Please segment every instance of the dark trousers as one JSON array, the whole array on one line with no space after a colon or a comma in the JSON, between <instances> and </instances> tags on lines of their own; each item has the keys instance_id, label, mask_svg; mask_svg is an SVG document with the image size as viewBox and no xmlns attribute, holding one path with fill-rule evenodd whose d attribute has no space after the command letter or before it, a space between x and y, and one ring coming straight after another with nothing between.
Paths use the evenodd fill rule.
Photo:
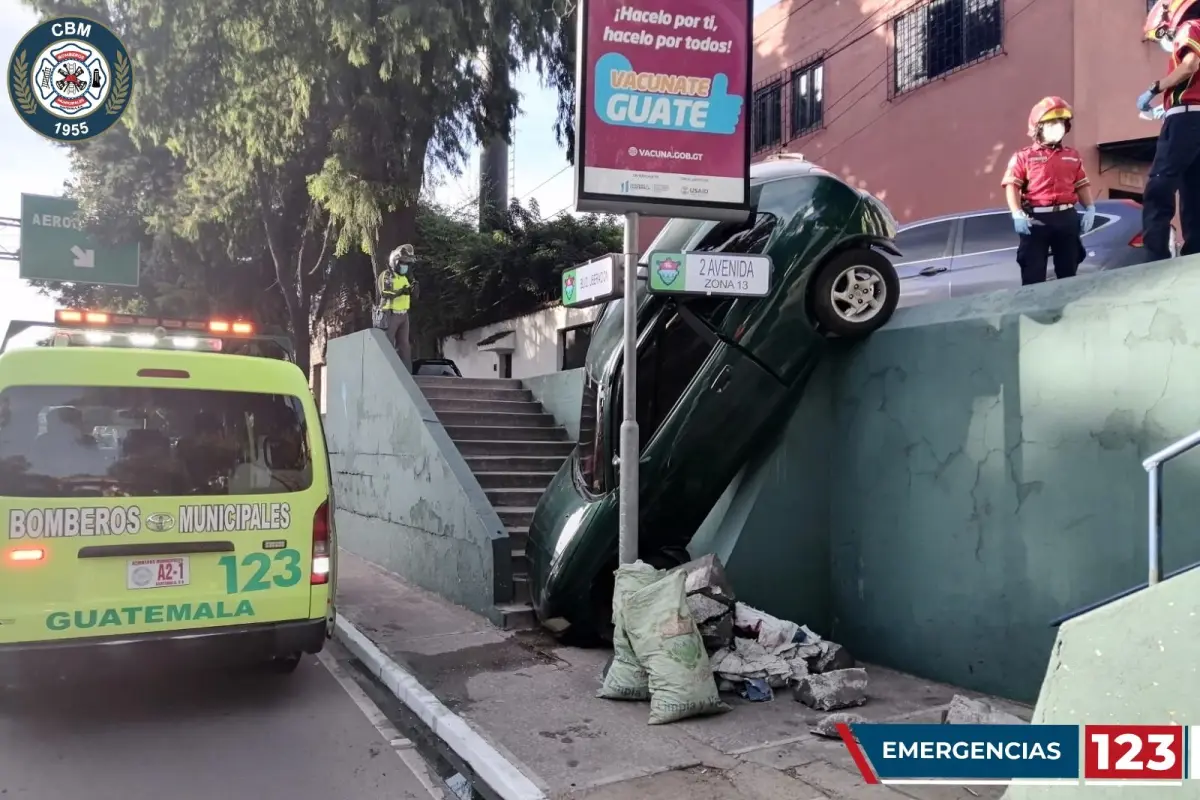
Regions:
<instances>
[{"instance_id":1,"label":"dark trousers","mask_svg":"<svg viewBox=\"0 0 1200 800\"><path fill-rule=\"evenodd\" d=\"M1073 208L1055 212L1029 214L1032 220L1031 233L1020 237L1017 253L1017 261L1021 269L1022 285L1036 284L1046 281L1048 258L1052 252L1056 278L1061 279L1075 276L1084 251L1080 239L1080 226L1077 212Z\"/></svg>"},{"instance_id":2,"label":"dark trousers","mask_svg":"<svg viewBox=\"0 0 1200 800\"><path fill-rule=\"evenodd\" d=\"M1200 252L1200 112L1188 112L1165 117L1158 140L1156 152L1143 197L1143 235L1147 261L1166 259L1172 256L1169 244L1170 230L1176 209L1175 199L1178 192L1180 202L1179 209L1184 242L1182 253L1186 255Z\"/></svg>"},{"instance_id":3,"label":"dark trousers","mask_svg":"<svg viewBox=\"0 0 1200 800\"><path fill-rule=\"evenodd\" d=\"M409 337L409 313L388 312L388 338L406 368L411 372L412 368L412 361Z\"/></svg>"}]
</instances>

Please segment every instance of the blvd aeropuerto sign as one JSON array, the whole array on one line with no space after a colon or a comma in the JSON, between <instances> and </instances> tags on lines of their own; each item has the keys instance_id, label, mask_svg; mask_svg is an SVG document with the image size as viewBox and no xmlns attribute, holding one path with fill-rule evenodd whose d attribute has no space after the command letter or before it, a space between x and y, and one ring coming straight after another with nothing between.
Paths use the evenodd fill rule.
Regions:
<instances>
[{"instance_id":1,"label":"blvd aeropuerto sign","mask_svg":"<svg viewBox=\"0 0 1200 800\"><path fill-rule=\"evenodd\" d=\"M140 245L135 243L112 246L100 244L85 229L77 202L68 198L23 194L21 208L19 277L28 280L55 281L135 287L139 281Z\"/></svg>"},{"instance_id":2,"label":"blvd aeropuerto sign","mask_svg":"<svg viewBox=\"0 0 1200 800\"><path fill-rule=\"evenodd\" d=\"M765 297L770 291L773 265L769 256L757 254L743 254L716 252L656 252L651 253L648 258L648 288L651 293L664 294L708 295L738 297Z\"/></svg>"}]
</instances>

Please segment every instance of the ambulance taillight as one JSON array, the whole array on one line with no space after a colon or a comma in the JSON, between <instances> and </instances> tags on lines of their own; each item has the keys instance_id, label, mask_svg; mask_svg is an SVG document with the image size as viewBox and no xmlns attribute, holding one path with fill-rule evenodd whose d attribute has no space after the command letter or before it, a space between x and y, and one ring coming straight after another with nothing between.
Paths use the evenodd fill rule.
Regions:
<instances>
[{"instance_id":1,"label":"ambulance taillight","mask_svg":"<svg viewBox=\"0 0 1200 800\"><path fill-rule=\"evenodd\" d=\"M331 570L331 560L330 509L328 501L322 503L315 513L313 521L312 548L311 585L323 585L328 583Z\"/></svg>"}]
</instances>

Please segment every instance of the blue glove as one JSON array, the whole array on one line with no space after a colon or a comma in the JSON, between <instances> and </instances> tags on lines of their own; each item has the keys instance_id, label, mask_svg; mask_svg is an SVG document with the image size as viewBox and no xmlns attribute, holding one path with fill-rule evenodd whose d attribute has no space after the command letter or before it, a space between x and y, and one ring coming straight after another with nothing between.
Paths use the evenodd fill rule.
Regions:
<instances>
[{"instance_id":1,"label":"blue glove","mask_svg":"<svg viewBox=\"0 0 1200 800\"><path fill-rule=\"evenodd\" d=\"M1029 235L1031 232L1031 224L1029 219L1024 213L1016 212L1012 214L1015 232L1021 235Z\"/></svg>"},{"instance_id":2,"label":"blue glove","mask_svg":"<svg viewBox=\"0 0 1200 800\"><path fill-rule=\"evenodd\" d=\"M1088 234L1092 229L1095 222L1096 209L1094 205L1090 205L1085 207L1081 222L1081 234Z\"/></svg>"},{"instance_id":3,"label":"blue glove","mask_svg":"<svg viewBox=\"0 0 1200 800\"><path fill-rule=\"evenodd\" d=\"M1155 94L1152 90L1147 90L1138 97L1137 106L1139 111L1144 112L1149 112L1151 109L1151 104Z\"/></svg>"}]
</instances>

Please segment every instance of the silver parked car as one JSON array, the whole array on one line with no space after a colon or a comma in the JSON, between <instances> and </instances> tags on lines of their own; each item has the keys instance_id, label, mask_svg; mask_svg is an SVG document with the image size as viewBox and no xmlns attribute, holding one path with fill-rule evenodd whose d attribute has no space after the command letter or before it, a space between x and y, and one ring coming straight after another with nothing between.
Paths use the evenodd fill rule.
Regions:
<instances>
[{"instance_id":1,"label":"silver parked car","mask_svg":"<svg viewBox=\"0 0 1200 800\"><path fill-rule=\"evenodd\" d=\"M894 242L902 255L894 261L901 288L899 306L903 307L1020 286L1020 269L1016 262L1017 238L1010 213L1007 209L992 209L917 221L902 227ZM1097 202L1096 226L1082 239L1087 255L1077 273L1082 275L1143 263L1145 257L1142 247L1142 206L1131 200L1106 200ZM1172 251L1178 254L1177 235L1172 228ZM1053 263L1051 259L1048 278L1053 281Z\"/></svg>"}]
</instances>

